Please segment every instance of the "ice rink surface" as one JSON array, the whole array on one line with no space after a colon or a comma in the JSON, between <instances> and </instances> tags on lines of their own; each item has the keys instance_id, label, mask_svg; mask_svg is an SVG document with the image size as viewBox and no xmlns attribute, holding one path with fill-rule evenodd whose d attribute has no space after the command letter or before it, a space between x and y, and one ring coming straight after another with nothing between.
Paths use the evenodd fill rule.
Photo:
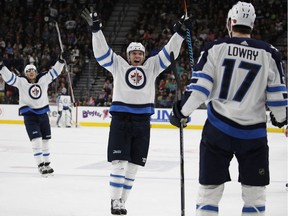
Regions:
<instances>
[{"instance_id":1,"label":"ice rink surface","mask_svg":"<svg viewBox=\"0 0 288 216\"><path fill-rule=\"evenodd\" d=\"M55 170L55 176L47 178L40 177L32 153L31 145L26 134L24 125L8 125L0 124L0 216L110 216L109 181L110 165L106 160L106 152L109 128L92 127L66 128L52 128L51 153L51 165ZM129 216L180 216L180 182L179 129L152 129L149 155L147 165L139 170L131 194L126 204ZM287 139L284 134L276 133L269 133L268 137L270 145L270 162L271 182L267 189L267 195L266 216L287 216L287 192L285 186L287 179ZM198 147L201 134L200 130L184 130L185 176L186 208L186 216L195 216L195 199L198 187ZM237 181L237 165L235 157L231 164L231 173L232 181L225 184L225 191L219 207L219 216L240 216L242 207L241 192L240 185Z\"/></svg>"}]
</instances>

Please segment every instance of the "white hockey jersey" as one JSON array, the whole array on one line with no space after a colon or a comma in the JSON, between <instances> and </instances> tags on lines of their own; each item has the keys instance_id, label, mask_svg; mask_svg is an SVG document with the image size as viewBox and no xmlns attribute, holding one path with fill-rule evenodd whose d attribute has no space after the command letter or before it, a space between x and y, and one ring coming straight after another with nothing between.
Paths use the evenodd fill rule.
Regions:
<instances>
[{"instance_id":1,"label":"white hockey jersey","mask_svg":"<svg viewBox=\"0 0 288 216\"><path fill-rule=\"evenodd\" d=\"M279 122L283 122L286 118L287 96L287 90L284 81L283 72L280 55L276 49L269 44L249 38L227 38L222 40L216 41L208 45L201 54L192 76L190 85L188 85L185 94L185 98L182 102L182 107L181 111L183 115L188 116L205 101L208 105L208 118L211 123L223 132L235 137L245 139L251 139L266 136L266 104Z\"/></svg>"},{"instance_id":2,"label":"white hockey jersey","mask_svg":"<svg viewBox=\"0 0 288 216\"><path fill-rule=\"evenodd\" d=\"M71 101L71 97L68 95L60 95L58 101L57 100L58 111L67 110L69 110L70 109L72 105Z\"/></svg>"},{"instance_id":3,"label":"white hockey jersey","mask_svg":"<svg viewBox=\"0 0 288 216\"><path fill-rule=\"evenodd\" d=\"M109 112L124 112L138 114L154 114L155 82L158 75L166 69L170 64L170 52L174 52L175 59L179 54L180 48L184 39L176 33L171 37L169 41L160 52L156 55L147 59L142 66L138 66L136 67L131 65L123 58L112 51L110 47L109 47L101 30L92 34L93 51L97 62L103 67L112 73L114 81L113 98L112 104Z\"/></svg>"},{"instance_id":4,"label":"white hockey jersey","mask_svg":"<svg viewBox=\"0 0 288 216\"><path fill-rule=\"evenodd\" d=\"M18 88L19 92L19 106L20 104L19 112L21 115L30 112L37 114L41 114L46 113L50 110L49 106L48 93L47 94L49 84L56 79L63 69L64 66L65 65L57 61L55 65L46 73L42 73L38 74L35 83L30 83L26 77L18 76L11 72L8 68L4 66L0 72L1 72L3 78L7 84Z\"/></svg>"}]
</instances>

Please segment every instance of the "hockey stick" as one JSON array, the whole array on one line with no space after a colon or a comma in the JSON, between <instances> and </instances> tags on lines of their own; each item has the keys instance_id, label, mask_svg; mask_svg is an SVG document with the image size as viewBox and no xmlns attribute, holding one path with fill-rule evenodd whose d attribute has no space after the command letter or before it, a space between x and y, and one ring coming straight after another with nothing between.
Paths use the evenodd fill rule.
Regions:
<instances>
[{"instance_id":1,"label":"hockey stick","mask_svg":"<svg viewBox=\"0 0 288 216\"><path fill-rule=\"evenodd\" d=\"M75 99L72 85L70 73L68 70L68 67L66 61L65 63L65 67L67 74L69 86L71 94L72 99L72 103L74 104L75 107ZM61 41L61 36L59 28L57 21L56 20L55 25L57 31L59 43L61 51L62 54L64 50L63 48L62 39Z\"/></svg>"},{"instance_id":2,"label":"hockey stick","mask_svg":"<svg viewBox=\"0 0 288 216\"><path fill-rule=\"evenodd\" d=\"M49 4L50 16L53 20L55 24L55 26L57 33L59 44L61 52L62 54L64 51L64 49L61 37L61 35L59 27L57 20L58 13L57 9L51 7L52 1L53 0L51 0ZM65 69L67 73L68 81L68 83L72 99L72 102L74 106L76 106L74 94L71 80L70 73L68 70L68 67L66 61L65 64ZM77 111L77 106L76 108Z\"/></svg>"},{"instance_id":3,"label":"hockey stick","mask_svg":"<svg viewBox=\"0 0 288 216\"><path fill-rule=\"evenodd\" d=\"M189 54L189 57L190 65L191 74L192 76L194 63L193 50L192 41L190 31L187 27L186 33L187 31L187 42ZM184 19L188 19L187 8L186 0L184 0L184 4L183 5L184 9L185 17Z\"/></svg>"},{"instance_id":4,"label":"hockey stick","mask_svg":"<svg viewBox=\"0 0 288 216\"><path fill-rule=\"evenodd\" d=\"M180 176L181 194L181 216L185 216L185 187L184 168L184 161L183 134L183 122L181 122L179 130L180 134ZM173 52L170 53L171 69L172 71L176 81L177 87L177 100L181 100L182 93L181 90L181 84L180 79L177 73L176 64L174 54Z\"/></svg>"}]
</instances>

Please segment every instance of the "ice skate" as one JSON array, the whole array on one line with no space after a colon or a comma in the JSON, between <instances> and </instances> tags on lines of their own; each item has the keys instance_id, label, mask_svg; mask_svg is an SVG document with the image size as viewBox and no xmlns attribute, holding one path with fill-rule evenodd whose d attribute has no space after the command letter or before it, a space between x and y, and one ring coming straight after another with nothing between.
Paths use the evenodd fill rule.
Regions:
<instances>
[{"instance_id":1,"label":"ice skate","mask_svg":"<svg viewBox=\"0 0 288 216\"><path fill-rule=\"evenodd\" d=\"M121 215L122 212L120 208L121 204L120 199L112 199L111 202L111 214L114 215Z\"/></svg>"},{"instance_id":2,"label":"ice skate","mask_svg":"<svg viewBox=\"0 0 288 216\"><path fill-rule=\"evenodd\" d=\"M127 215L127 211L125 207L125 200L124 202L121 198L120 201L120 209L121 215Z\"/></svg>"},{"instance_id":3,"label":"ice skate","mask_svg":"<svg viewBox=\"0 0 288 216\"><path fill-rule=\"evenodd\" d=\"M39 164L38 167L39 173L42 175L40 176L47 177L48 175L48 173L46 168L44 164L44 162L43 162Z\"/></svg>"},{"instance_id":4,"label":"ice skate","mask_svg":"<svg viewBox=\"0 0 288 216\"><path fill-rule=\"evenodd\" d=\"M53 168L50 167L50 162L46 162L45 161L44 166L46 170L47 174L52 175L53 175L54 171Z\"/></svg>"}]
</instances>

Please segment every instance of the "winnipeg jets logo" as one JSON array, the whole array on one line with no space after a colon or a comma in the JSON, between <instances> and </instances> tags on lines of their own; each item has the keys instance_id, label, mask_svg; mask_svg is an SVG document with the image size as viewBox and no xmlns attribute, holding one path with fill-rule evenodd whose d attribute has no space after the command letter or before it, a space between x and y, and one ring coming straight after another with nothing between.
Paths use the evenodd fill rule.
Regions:
<instances>
[{"instance_id":1,"label":"winnipeg jets logo","mask_svg":"<svg viewBox=\"0 0 288 216\"><path fill-rule=\"evenodd\" d=\"M135 73L131 75L131 79L133 80L136 85L140 83L142 79L143 78L141 74L137 73L139 72L137 70Z\"/></svg>"},{"instance_id":2,"label":"winnipeg jets logo","mask_svg":"<svg viewBox=\"0 0 288 216\"><path fill-rule=\"evenodd\" d=\"M127 69L126 76L126 81L128 85L132 88L136 89L140 89L144 87L146 83L146 76L142 68L137 67L133 67L128 70Z\"/></svg>"},{"instance_id":3,"label":"winnipeg jets logo","mask_svg":"<svg viewBox=\"0 0 288 216\"><path fill-rule=\"evenodd\" d=\"M29 94L31 98L35 99L39 99L41 97L42 93L41 87L38 85L34 85L30 87L29 90Z\"/></svg>"}]
</instances>

